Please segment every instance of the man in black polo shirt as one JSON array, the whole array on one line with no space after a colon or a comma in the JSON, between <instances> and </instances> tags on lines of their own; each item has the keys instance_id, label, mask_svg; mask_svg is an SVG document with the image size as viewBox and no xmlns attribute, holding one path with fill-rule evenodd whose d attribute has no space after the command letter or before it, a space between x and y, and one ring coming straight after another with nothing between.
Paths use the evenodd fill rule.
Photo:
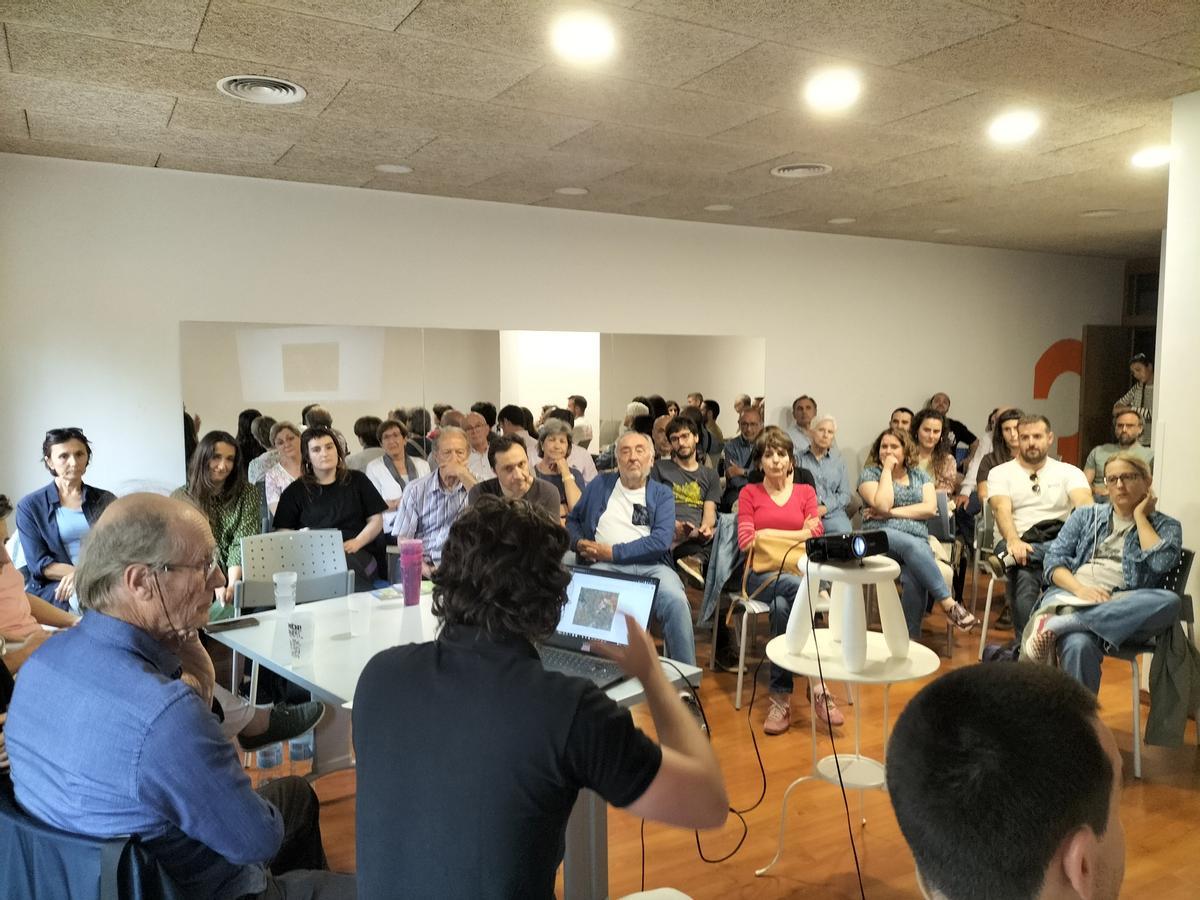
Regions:
<instances>
[{"instance_id":1,"label":"man in black polo shirt","mask_svg":"<svg viewBox=\"0 0 1200 900\"><path fill-rule=\"evenodd\" d=\"M588 681L544 671L532 642L551 633L559 620L569 576L560 561L568 546L565 530L524 503L484 496L462 514L450 530L434 580L434 612L444 625L437 641L391 648L375 656L362 674L354 697L353 730L357 762L357 867L359 897L553 898L556 869L563 859L565 827L579 789L587 788L635 815L687 827L715 827L725 822L728 806L722 774L708 741L663 675L650 637L629 619L630 644L609 653L627 674L642 682L661 746L637 729L630 715Z\"/></svg>"}]
</instances>

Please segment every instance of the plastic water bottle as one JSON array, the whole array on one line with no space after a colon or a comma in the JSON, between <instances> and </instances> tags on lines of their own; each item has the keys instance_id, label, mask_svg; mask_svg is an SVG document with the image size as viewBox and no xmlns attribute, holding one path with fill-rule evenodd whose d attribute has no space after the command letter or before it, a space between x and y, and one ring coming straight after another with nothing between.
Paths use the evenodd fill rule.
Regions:
<instances>
[{"instance_id":1,"label":"plastic water bottle","mask_svg":"<svg viewBox=\"0 0 1200 900\"><path fill-rule=\"evenodd\" d=\"M309 731L297 737L293 738L289 741L289 756L292 762L312 759L314 754L314 734L312 730Z\"/></svg>"},{"instance_id":2,"label":"plastic water bottle","mask_svg":"<svg viewBox=\"0 0 1200 900\"><path fill-rule=\"evenodd\" d=\"M278 742L260 748L256 753L256 765L259 770L266 770L276 768L282 764L283 756L282 743Z\"/></svg>"}]
</instances>

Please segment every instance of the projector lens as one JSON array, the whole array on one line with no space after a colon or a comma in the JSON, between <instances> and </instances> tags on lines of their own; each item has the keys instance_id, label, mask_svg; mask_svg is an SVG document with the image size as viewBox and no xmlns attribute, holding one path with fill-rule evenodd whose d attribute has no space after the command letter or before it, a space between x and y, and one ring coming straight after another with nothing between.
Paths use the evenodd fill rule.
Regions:
<instances>
[{"instance_id":1,"label":"projector lens","mask_svg":"<svg viewBox=\"0 0 1200 900\"><path fill-rule=\"evenodd\" d=\"M866 543L864 538L860 536L855 536L852 541L852 551L856 557L863 558L866 554Z\"/></svg>"}]
</instances>

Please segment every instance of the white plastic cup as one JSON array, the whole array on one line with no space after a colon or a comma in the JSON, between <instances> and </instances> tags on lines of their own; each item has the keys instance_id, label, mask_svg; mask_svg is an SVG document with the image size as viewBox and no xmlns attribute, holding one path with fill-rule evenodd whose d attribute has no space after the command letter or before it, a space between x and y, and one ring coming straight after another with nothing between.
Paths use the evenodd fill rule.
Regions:
<instances>
[{"instance_id":1,"label":"white plastic cup","mask_svg":"<svg viewBox=\"0 0 1200 900\"><path fill-rule=\"evenodd\" d=\"M297 573L289 571L274 573L273 577L276 608L282 617L289 617L296 607L296 595Z\"/></svg>"},{"instance_id":2,"label":"white plastic cup","mask_svg":"<svg viewBox=\"0 0 1200 900\"><path fill-rule=\"evenodd\" d=\"M300 612L292 614L287 623L290 651L293 665L303 665L311 663L316 639L316 625L314 615L308 612Z\"/></svg>"},{"instance_id":3,"label":"white plastic cup","mask_svg":"<svg viewBox=\"0 0 1200 900\"><path fill-rule=\"evenodd\" d=\"M369 594L352 594L347 598L350 618L350 630L352 637L366 636L370 632L371 611Z\"/></svg>"}]
</instances>

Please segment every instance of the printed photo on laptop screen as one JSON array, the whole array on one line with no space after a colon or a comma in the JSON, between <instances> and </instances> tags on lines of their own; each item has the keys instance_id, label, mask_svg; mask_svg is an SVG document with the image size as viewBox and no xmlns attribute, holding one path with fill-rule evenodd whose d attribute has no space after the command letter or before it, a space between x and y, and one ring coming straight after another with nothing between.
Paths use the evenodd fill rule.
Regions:
<instances>
[{"instance_id":1,"label":"printed photo on laptop screen","mask_svg":"<svg viewBox=\"0 0 1200 900\"><path fill-rule=\"evenodd\" d=\"M657 585L653 579L639 580L621 577L610 572L573 569L573 577L567 588L567 599L557 632L587 640L598 640L619 644L628 644L626 623L622 613L631 614L644 628L648 622Z\"/></svg>"}]
</instances>

